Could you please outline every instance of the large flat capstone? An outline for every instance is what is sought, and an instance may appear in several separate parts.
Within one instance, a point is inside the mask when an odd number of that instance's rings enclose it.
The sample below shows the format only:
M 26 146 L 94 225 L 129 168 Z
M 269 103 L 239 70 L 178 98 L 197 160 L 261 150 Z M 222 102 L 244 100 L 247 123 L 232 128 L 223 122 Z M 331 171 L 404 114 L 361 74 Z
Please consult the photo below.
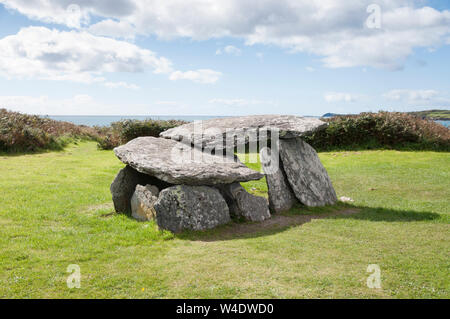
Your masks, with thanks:
M 153 176 L 163 181 L 173 184 L 200 185 L 206 185 L 229 184 L 235 182 L 241 182 L 260 179 L 264 176 L 259 172 L 249 169 L 236 158 L 228 158 L 223 156 L 215 155 L 205 152 L 174 140 L 151 137 L 140 137 L 131 141 L 126 144 L 115 148 L 114 153 L 121 161 L 130 166 L 139 172 Z
M 270 134 L 268 131 L 276 131 L 280 139 L 286 139 L 298 137 L 308 133 L 313 132 L 321 128 L 326 127 L 326 123 L 318 119 L 289 115 L 254 115 L 238 117 L 221 118 L 192 122 L 165 131 L 160 134 L 161 137 L 181 141 L 188 144 L 192 144 L 199 148 L 204 148 L 218 150 L 229 149 L 229 148 L 247 144 L 253 141 L 257 141 Z
M 298 137 L 294 139 L 280 140 L 279 148 L 282 165 L 286 174 L 287 179 L 295 195 L 300 202 L 307 206 L 322 206 L 336 203 L 337 199 L 336 194 L 326 170 L 323 166 L 315 150 L 308 144 Z

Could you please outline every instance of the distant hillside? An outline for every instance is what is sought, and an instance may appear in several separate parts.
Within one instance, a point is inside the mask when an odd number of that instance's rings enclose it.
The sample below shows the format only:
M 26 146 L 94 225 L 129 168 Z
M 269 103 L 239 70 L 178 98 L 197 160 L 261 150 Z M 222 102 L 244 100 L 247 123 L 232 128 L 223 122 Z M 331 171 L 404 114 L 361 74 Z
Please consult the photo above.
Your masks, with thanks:
M 424 111 L 410 112 L 406 112 L 406 114 L 412 115 L 423 119 L 434 120 L 450 120 L 450 110 L 426 110 Z M 337 116 L 347 116 L 358 115 L 356 114 L 342 114 L 330 113 L 326 113 L 321 117 L 324 118 L 329 118 Z
M 324 113 L 326 114 L 322 115 L 323 118 L 327 118 L 337 116 L 345 116 L 344 114 L 330 113 Z
M 436 120 L 450 120 L 450 110 L 425 110 L 427 111 L 409 112 L 407 113 L 418 117 L 425 119 Z

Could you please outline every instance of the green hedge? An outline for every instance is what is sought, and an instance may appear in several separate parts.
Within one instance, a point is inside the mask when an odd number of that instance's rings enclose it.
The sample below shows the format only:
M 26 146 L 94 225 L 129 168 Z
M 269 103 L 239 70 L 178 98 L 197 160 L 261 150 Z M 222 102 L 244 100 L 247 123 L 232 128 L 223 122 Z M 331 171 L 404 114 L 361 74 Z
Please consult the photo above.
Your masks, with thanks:
M 323 120 L 330 124 L 324 129 L 315 133 L 305 137 L 305 140 L 315 148 L 322 151 L 345 149 L 349 150 L 356 149 L 371 149 L 380 148 L 426 150 L 450 151 L 450 130 L 447 128 L 435 122 L 418 118 L 414 116 L 403 113 L 389 112 L 381 112 L 377 113 L 362 113 L 358 115 L 348 116 L 338 116 Z
M 450 151 L 450 130 L 440 124 L 403 113 L 387 112 L 363 113 L 358 115 L 346 116 L 338 116 L 327 119 L 322 119 L 330 124 L 324 129 L 303 138 L 318 151 L 368 149 L 378 149 L 382 148 L 397 149 Z M 172 120 L 168 121 L 152 120 L 141 121 L 135 120 L 125 120 L 113 123 L 99 143 L 99 148 L 106 149 L 111 149 L 140 136 L 151 136 L 158 137 L 161 132 L 186 123 L 187 122 Z
M 403 113 L 378 112 L 380 113 L 366 113 L 350 116 L 338 116 L 323 120 L 330 124 L 324 129 L 304 137 L 305 141 L 320 151 L 388 148 L 399 149 L 450 151 L 450 130 L 440 124 Z M 172 120 L 167 121 L 157 120 L 124 120 L 112 123 L 110 127 L 93 127 L 80 126 L 66 122 L 56 121 L 43 117 L 18 113 L 0 109 L 0 152 L 26 152 L 47 149 L 60 149 L 75 139 L 89 139 L 98 141 L 98 147 L 102 149 L 111 149 L 140 136 L 151 136 L 158 137 L 161 132 L 186 123 L 182 121 Z
M 111 149 L 119 145 L 124 144 L 137 137 L 144 136 L 148 136 L 159 137 L 160 133 L 168 129 L 187 123 L 186 121 L 170 120 L 165 121 L 163 120 L 150 120 L 124 120 L 112 123 L 110 128 L 103 138 L 98 143 L 98 147 L 102 149 Z

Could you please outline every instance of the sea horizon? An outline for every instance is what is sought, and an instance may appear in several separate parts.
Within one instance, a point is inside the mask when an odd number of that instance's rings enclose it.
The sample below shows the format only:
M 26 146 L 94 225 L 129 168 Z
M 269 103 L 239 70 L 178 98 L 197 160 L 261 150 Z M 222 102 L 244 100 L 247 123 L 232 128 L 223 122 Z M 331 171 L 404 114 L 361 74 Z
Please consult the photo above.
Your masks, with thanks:
M 233 117 L 233 115 L 43 115 L 43 116 L 54 120 L 70 122 L 77 125 L 96 126 L 108 126 L 112 123 L 117 121 L 130 119 L 131 120 L 144 120 L 148 119 L 157 120 L 180 120 L 190 122 L 200 120 L 206 120 L 216 118 L 222 118 Z M 298 115 L 299 116 L 320 118 L 320 116 Z

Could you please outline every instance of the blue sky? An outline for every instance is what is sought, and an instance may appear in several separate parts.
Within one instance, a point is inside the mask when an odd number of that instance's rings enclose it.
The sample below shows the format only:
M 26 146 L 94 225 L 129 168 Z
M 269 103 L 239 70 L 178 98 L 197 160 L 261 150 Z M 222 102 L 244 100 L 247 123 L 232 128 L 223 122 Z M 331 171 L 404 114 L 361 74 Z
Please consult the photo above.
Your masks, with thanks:
M 0 0 L 0 107 L 28 113 L 59 115 L 210 115 L 276 114 L 321 115 L 327 112 L 348 113 L 383 110 L 407 111 L 435 108 L 448 109 L 450 105 L 450 5 L 449 1 L 373 0 L 333 1 L 329 0 L 199 1 L 83 0 L 51 1 Z M 376 11 L 367 10 L 370 5 L 376 5 Z

